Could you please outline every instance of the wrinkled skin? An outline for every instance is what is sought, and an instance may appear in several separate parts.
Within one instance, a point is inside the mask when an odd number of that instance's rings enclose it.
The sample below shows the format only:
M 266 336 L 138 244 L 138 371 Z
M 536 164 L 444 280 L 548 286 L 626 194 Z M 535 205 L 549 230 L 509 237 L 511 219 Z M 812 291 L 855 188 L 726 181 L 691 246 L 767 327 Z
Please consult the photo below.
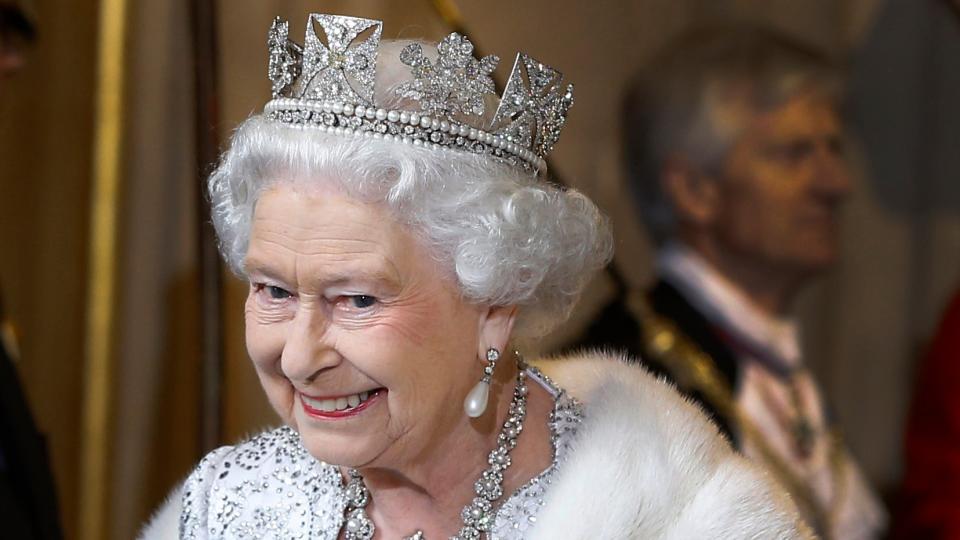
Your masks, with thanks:
M 482 374 L 481 352 L 488 346 L 505 347 L 511 323 L 499 311 L 465 302 L 455 284 L 405 226 L 397 223 L 385 209 L 332 191 L 283 183 L 262 195 L 256 207 L 245 266 L 251 284 L 246 305 L 246 337 L 248 349 L 266 394 L 279 415 L 299 432 L 312 455 L 326 462 L 357 467 L 383 467 L 404 470 L 430 460 L 433 453 L 479 441 L 460 403 Z M 377 401 L 355 417 L 332 420 L 312 417 L 302 405 L 301 394 L 317 397 L 341 396 L 383 390 Z

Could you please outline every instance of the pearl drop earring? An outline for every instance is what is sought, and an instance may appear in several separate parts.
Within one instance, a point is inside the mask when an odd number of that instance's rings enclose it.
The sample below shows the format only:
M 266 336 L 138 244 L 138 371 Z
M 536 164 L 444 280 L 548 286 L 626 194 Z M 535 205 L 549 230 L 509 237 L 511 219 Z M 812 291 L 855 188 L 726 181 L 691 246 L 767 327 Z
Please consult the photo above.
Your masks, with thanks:
M 464 410 L 467 415 L 472 418 L 480 417 L 485 411 L 487 406 L 491 381 L 493 372 L 500 357 L 500 353 L 498 349 L 491 347 L 486 351 L 486 358 L 489 363 L 484 368 L 484 375 L 468 394 L 464 401 Z

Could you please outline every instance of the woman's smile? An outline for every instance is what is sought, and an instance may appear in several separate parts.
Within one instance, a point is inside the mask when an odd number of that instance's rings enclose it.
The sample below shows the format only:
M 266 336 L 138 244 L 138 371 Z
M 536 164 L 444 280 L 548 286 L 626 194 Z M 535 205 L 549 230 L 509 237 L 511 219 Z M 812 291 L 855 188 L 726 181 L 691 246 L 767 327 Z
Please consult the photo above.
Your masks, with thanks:
M 351 417 L 356 416 L 380 400 L 387 394 L 387 390 L 383 387 L 367 391 L 334 397 L 309 396 L 298 392 L 304 412 L 310 417 L 327 420 Z

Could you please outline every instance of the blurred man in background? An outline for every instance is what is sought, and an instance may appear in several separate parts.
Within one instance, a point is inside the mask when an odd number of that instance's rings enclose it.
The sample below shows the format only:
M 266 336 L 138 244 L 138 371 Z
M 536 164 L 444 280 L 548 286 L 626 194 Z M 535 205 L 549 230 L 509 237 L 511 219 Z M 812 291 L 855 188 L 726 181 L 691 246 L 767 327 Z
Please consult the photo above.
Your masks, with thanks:
M 18 354 L 12 326 L 6 317 L 0 300 L 0 537 L 14 539 L 62 539 L 58 508 L 49 463 L 45 439 L 38 429 L 30 412 L 16 368 L 15 361 Z M 36 38 L 34 25 L 23 2 L 0 0 L 0 99 L 3 99 L 5 82 L 25 64 L 26 47 Z
M 831 267 L 838 257 L 838 212 L 851 191 L 851 177 L 843 154 L 844 131 L 839 110 L 843 79 L 827 58 L 787 38 L 761 29 L 736 27 L 699 30 L 669 45 L 632 87 L 625 103 L 624 141 L 629 178 L 642 217 L 658 247 L 657 282 L 649 292 L 624 295 L 604 309 L 577 346 L 616 347 L 627 350 L 702 404 L 745 456 L 762 462 L 792 495 L 811 525 L 824 539 L 877 539 L 886 524 L 884 511 L 841 442 L 816 384 L 805 365 L 790 307 L 797 293 L 812 279 Z

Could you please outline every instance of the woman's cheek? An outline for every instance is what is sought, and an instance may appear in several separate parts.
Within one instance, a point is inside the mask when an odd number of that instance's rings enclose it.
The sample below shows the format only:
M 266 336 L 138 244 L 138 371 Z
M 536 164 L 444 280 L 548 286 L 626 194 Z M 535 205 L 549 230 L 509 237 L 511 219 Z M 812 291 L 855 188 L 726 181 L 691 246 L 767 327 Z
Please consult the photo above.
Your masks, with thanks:
M 258 370 L 272 372 L 278 370 L 279 362 L 283 349 L 285 333 L 281 325 L 264 325 L 252 320 L 248 317 L 246 328 L 246 338 L 248 354 Z
M 433 333 L 437 332 L 442 333 L 444 326 L 452 315 L 451 310 L 442 302 L 438 301 L 439 294 L 435 291 L 413 291 L 407 295 L 385 304 L 375 320 L 375 325 L 371 325 L 386 338 L 418 345 L 430 344 L 434 339 Z

